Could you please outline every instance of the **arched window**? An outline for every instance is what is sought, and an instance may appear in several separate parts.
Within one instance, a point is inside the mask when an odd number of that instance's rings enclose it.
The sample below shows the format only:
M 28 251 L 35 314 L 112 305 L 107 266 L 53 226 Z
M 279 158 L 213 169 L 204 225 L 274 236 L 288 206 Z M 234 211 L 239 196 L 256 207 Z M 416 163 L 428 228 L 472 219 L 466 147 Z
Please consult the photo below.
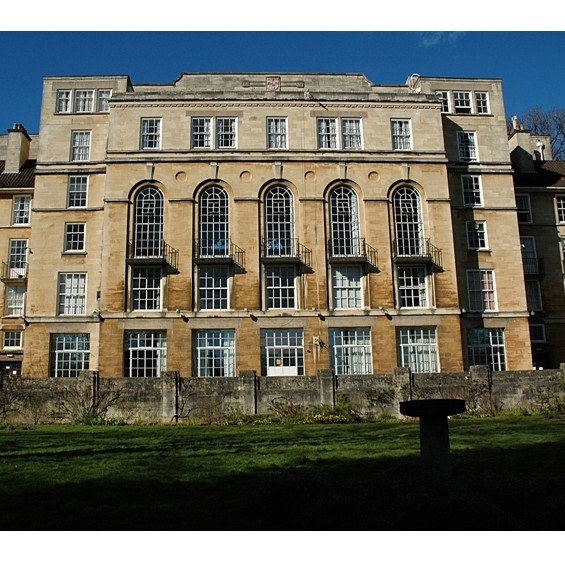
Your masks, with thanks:
M 294 220 L 293 197 L 291 192 L 287 187 L 281 186 L 276 186 L 269 189 L 265 196 L 265 251 L 267 256 L 275 257 L 278 256 L 284 257 L 295 255 L 294 230 Z
M 423 230 L 419 194 L 414 188 L 408 186 L 404 186 L 395 191 L 393 198 L 393 203 L 396 247 L 396 251 L 399 256 L 420 256 L 424 254 Z
M 134 227 L 133 232 L 134 254 L 137 257 L 160 257 L 163 253 L 163 197 L 160 191 L 155 187 L 151 186 L 147 186 L 137 192 L 134 202 Z
M 333 256 L 359 256 L 360 250 L 358 205 L 357 196 L 355 192 L 349 187 L 345 186 L 339 186 L 332 190 L 329 200 L 331 229 L 331 248 Z
M 225 190 L 218 186 L 210 186 L 201 193 L 199 210 L 200 214 L 199 222 L 200 238 L 199 248 L 201 257 L 229 256 L 229 209 L 228 196 Z

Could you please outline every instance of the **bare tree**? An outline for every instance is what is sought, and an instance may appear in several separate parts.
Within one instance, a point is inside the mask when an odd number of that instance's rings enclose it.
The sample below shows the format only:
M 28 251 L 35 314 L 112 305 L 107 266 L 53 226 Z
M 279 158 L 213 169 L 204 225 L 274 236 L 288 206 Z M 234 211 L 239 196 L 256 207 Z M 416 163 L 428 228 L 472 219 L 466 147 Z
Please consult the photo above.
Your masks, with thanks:
M 529 110 L 519 117 L 519 121 L 526 130 L 530 130 L 533 135 L 549 135 L 551 140 L 551 147 L 552 155 L 554 160 L 565 160 L 565 108 L 561 108 L 545 111 L 538 107 Z

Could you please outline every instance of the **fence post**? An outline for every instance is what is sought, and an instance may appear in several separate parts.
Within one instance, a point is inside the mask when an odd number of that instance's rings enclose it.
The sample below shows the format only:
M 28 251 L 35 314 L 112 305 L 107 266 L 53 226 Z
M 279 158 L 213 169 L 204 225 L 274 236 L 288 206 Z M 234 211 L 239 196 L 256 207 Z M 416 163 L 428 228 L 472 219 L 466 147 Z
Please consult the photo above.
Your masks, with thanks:
M 335 407 L 336 391 L 336 383 L 332 369 L 318 369 L 317 373 L 317 377 L 319 389 L 319 396 L 320 404 Z
M 163 421 L 168 422 L 174 421 L 178 424 L 179 412 L 179 373 L 175 371 L 167 371 L 161 373 L 161 385 L 162 407 L 162 417 Z
M 257 400 L 259 383 L 255 371 L 251 370 L 247 370 L 245 371 L 240 371 L 241 384 L 242 392 L 243 410 L 254 415 L 257 414 Z

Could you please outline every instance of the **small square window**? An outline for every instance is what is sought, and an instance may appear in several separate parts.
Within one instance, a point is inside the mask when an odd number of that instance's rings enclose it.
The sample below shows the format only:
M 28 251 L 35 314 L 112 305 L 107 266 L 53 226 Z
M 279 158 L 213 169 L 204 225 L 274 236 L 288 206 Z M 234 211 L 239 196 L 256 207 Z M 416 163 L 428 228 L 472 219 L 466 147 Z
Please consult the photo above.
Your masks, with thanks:
M 109 89 L 102 89 L 97 91 L 97 112 L 109 112 L 109 100 L 111 96 L 112 91 Z
M 87 206 L 88 180 L 88 176 L 70 176 L 68 181 L 67 204 L 68 208 L 81 208 Z
M 465 207 L 478 207 L 483 205 L 482 198 L 482 190 L 480 177 L 475 175 L 464 175 L 461 177 L 463 197 L 463 202 Z
M 467 245 L 469 250 L 483 250 L 488 249 L 486 233 L 486 223 L 483 221 L 466 221 Z
M 22 349 L 22 339 L 23 333 L 20 329 L 15 331 L 3 331 L 3 349 Z
M 57 92 L 56 109 L 56 113 L 67 113 L 71 112 L 71 90 L 58 90 Z
M 488 93 L 486 92 L 475 92 L 475 97 L 476 113 L 481 114 L 489 114 Z
M 64 250 L 66 252 L 83 252 L 85 249 L 85 223 L 65 223 Z
M 461 114 L 462 113 L 467 114 L 471 113 L 471 92 L 459 92 L 455 91 L 457 92 L 453 92 L 453 97 L 455 113 Z
M 75 90 L 74 111 L 78 113 L 93 112 L 94 108 L 94 90 Z
M 30 218 L 31 196 L 26 195 L 24 196 L 14 196 L 12 206 L 12 225 L 28 225 L 30 222 Z
M 161 118 L 142 118 L 141 123 L 141 133 L 140 148 L 143 150 L 147 150 L 160 149 L 161 145 Z

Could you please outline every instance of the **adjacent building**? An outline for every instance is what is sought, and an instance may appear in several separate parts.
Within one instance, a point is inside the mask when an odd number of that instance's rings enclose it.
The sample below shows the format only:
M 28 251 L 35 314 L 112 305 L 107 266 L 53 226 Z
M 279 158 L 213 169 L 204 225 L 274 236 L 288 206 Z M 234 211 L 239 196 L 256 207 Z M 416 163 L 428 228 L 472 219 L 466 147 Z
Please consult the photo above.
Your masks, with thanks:
M 402 365 L 416 372 L 462 371 L 472 365 L 489 364 L 493 370 L 531 369 L 530 331 L 535 331 L 529 284 L 522 263 L 525 233 L 517 211 L 501 84 L 499 79 L 412 77 L 403 85 L 378 85 L 361 74 L 186 73 L 171 84 L 135 84 L 126 76 L 44 77 L 39 135 L 30 137 L 19 125 L 0 138 L 0 167 L 0 248 L 3 252 L 2 363 L 10 353 L 22 358 L 21 376 L 70 377 L 87 368 L 107 377 L 158 377 L 164 369 L 195 377 L 236 376 L 247 370 L 262 375 L 308 376 L 329 367 L 337 374 L 387 373 Z M 563 302 L 563 284 L 555 293 L 555 302 Z M 14 158 L 15 138 L 20 141 L 20 158 Z

